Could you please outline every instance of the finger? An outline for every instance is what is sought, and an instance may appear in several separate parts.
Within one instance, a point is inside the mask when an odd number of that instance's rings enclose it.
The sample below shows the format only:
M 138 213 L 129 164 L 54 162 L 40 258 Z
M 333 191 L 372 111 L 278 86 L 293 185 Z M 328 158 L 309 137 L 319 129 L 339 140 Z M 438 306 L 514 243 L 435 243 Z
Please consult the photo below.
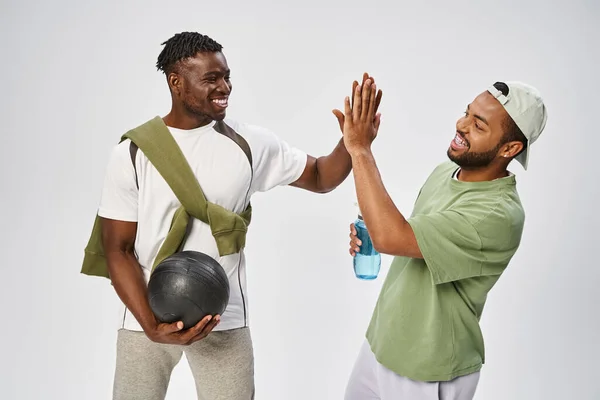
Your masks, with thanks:
M 189 329 L 188 332 L 187 338 L 190 339 L 202 332 L 205 327 L 213 318 L 211 315 L 207 315 L 194 326 Z
M 220 315 L 215 315 L 217 316 L 214 316 L 211 322 L 205 326 L 202 332 L 206 335 L 212 331 L 220 322 Z
M 367 80 L 364 87 L 362 89 L 361 104 L 361 108 L 360 119 L 363 120 L 368 116 L 369 110 L 369 103 L 371 95 L 371 81 Z
M 350 230 L 352 235 L 357 235 L 357 233 L 356 228 L 354 223 L 351 223 L 350 226 Z
M 373 83 L 371 86 L 370 91 L 369 102 L 367 116 L 367 121 L 373 121 L 375 114 L 375 107 L 376 91 L 377 89 L 375 84 Z
M 205 325 L 203 329 L 196 335 L 191 338 L 188 343 L 189 344 L 190 344 L 203 339 L 209 335 L 213 330 L 220 322 L 220 316 L 216 314 L 209 323 Z
M 366 71 L 365 73 L 364 71 L 362 80 L 362 84 L 363 88 L 366 82 L 368 78 L 369 80 L 369 75 Z
M 381 101 L 382 95 L 382 90 L 380 89 L 377 94 L 377 96 L 375 106 L 375 110 L 374 112 L 376 113 L 379 107 Z
M 362 245 L 362 241 L 356 237 L 351 235 L 350 236 L 350 247 L 354 248 L 358 251 L 360 246 Z
M 360 84 L 356 89 L 354 93 L 354 103 L 352 111 L 352 115 L 353 121 L 358 121 L 361 115 L 362 105 L 362 101 L 361 96 L 363 88 Z
M 348 121 L 352 122 L 352 109 L 350 105 L 350 100 L 348 96 L 347 96 L 344 101 L 345 118 L 345 122 Z
M 202 335 L 203 330 L 206 326 L 213 318 L 211 315 L 207 315 L 195 325 L 187 330 L 186 332 L 182 334 L 182 339 L 185 344 L 189 344 L 193 343 L 198 336 Z
M 344 115 L 340 110 L 336 109 L 335 109 L 332 111 L 336 118 L 337 118 L 340 128 L 343 134 L 344 119 Z
M 355 79 L 355 81 L 353 81 L 351 94 L 352 96 L 352 106 L 354 106 L 354 96 L 353 96 L 356 90 L 357 85 L 358 87 L 358 83 Z
M 349 236 L 351 240 L 351 244 L 354 244 L 360 246 L 362 243 L 362 241 L 356 236 L 351 233 Z

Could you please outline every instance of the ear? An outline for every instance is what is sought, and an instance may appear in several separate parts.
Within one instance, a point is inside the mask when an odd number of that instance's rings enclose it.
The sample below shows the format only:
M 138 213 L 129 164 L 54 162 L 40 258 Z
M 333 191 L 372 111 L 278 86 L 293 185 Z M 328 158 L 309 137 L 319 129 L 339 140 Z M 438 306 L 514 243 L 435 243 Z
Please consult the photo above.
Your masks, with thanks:
M 502 148 L 500 153 L 502 157 L 508 158 L 510 159 L 514 157 L 518 154 L 520 153 L 523 148 L 524 147 L 522 142 L 518 141 L 512 141 L 514 142 L 509 142 L 505 144 Z
M 183 86 L 183 82 L 182 77 L 178 74 L 173 72 L 169 74 L 167 79 L 168 81 L 169 88 L 171 89 L 171 92 L 177 95 L 180 95 Z

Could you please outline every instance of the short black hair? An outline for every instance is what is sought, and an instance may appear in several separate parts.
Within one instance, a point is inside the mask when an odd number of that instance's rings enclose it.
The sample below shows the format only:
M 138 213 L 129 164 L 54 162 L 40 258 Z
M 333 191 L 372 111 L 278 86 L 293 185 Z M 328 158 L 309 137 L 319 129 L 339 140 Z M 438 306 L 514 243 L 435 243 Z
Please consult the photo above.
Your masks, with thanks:
M 521 130 L 509 114 L 503 123 L 504 135 L 501 144 L 516 141 L 523 143 L 523 150 L 516 155 L 521 153 L 527 146 L 527 139 Z M 507 96 L 509 92 L 509 87 L 503 82 L 496 82 L 493 86 L 498 90 L 505 96 Z
M 158 57 L 156 65 L 157 69 L 161 71 L 167 75 L 172 72 L 178 62 L 194 56 L 199 52 L 221 52 L 223 46 L 208 36 L 195 32 L 180 32 L 161 44 L 165 46 Z

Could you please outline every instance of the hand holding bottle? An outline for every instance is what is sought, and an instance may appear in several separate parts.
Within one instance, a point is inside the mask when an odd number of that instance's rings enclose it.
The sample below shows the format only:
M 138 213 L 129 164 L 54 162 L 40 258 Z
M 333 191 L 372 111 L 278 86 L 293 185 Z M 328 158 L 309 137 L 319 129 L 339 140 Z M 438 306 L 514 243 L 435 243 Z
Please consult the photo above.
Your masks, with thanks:
M 349 251 L 353 258 L 354 271 L 357 278 L 364 280 L 372 280 L 377 278 L 381 264 L 381 255 L 374 247 L 363 219 L 360 211 L 358 217 L 355 222 L 350 225 L 350 247 Z
M 350 223 L 350 245 L 349 252 L 351 256 L 355 257 L 356 253 L 360 251 L 360 247 L 362 243 L 360 239 L 357 236 L 357 232 L 356 227 L 354 223 Z

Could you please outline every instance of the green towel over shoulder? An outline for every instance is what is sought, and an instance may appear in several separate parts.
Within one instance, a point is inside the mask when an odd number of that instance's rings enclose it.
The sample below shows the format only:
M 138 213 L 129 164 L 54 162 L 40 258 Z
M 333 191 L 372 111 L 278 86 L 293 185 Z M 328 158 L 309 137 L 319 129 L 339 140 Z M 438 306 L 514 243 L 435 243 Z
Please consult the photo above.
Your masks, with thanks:
M 157 117 L 127 132 L 121 137 L 121 141 L 129 139 L 140 149 L 169 185 L 181 204 L 174 214 L 170 229 L 159 251 L 152 267 L 152 271 L 163 260 L 178 251 L 184 242 L 188 227 L 194 217 L 208 224 L 215 239 L 220 256 L 237 253 L 245 247 L 247 230 L 251 220 L 252 208 L 250 204 L 240 215 L 215 204 L 207 201 L 199 183 L 179 147 L 161 117 Z M 91 235 L 85 250 L 81 273 L 93 276 L 109 277 L 107 263 L 102 243 L 100 217 L 96 215 Z M 252 167 L 252 159 L 249 147 L 245 140 L 222 121 L 215 123 L 215 129 L 235 141 L 246 154 Z

